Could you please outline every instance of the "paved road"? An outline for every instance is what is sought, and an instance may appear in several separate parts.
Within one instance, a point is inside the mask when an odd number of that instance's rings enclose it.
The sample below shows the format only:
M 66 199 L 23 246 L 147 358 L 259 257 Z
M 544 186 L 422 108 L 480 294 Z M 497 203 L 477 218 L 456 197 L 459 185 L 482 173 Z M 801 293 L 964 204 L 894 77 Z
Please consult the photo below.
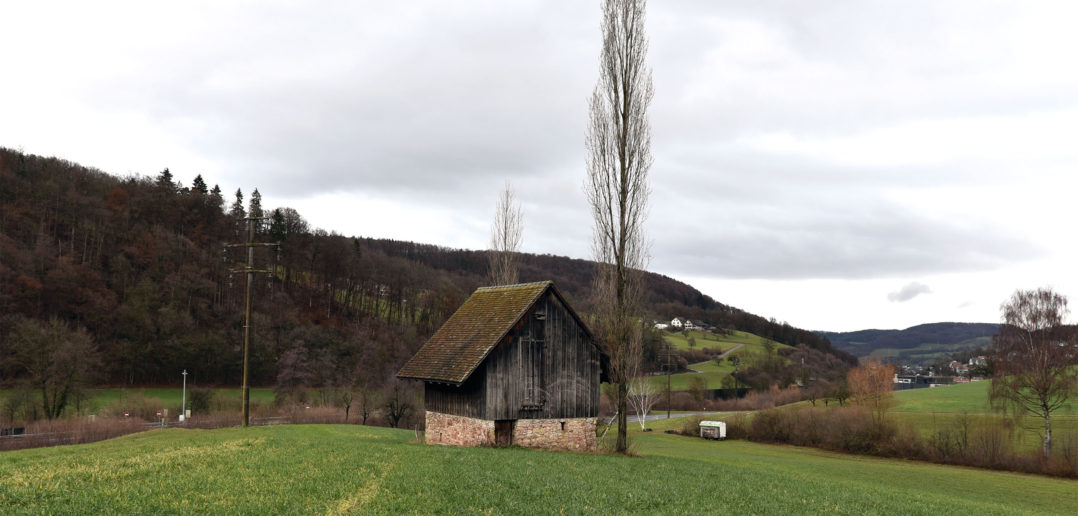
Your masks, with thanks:
M 722 417 L 735 412 L 694 412 L 692 413 L 677 413 L 671 414 L 671 418 L 703 416 L 711 416 Z M 667 415 L 665 411 L 649 413 L 646 418 L 647 421 L 652 421 L 666 419 Z M 638 415 L 631 415 L 627 417 L 627 422 L 639 423 L 640 419 Z

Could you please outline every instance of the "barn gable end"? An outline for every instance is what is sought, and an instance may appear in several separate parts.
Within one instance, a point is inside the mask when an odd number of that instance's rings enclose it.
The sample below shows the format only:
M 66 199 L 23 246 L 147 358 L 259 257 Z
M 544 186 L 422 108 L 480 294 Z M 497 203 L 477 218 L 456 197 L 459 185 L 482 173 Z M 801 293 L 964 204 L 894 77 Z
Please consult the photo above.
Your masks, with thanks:
M 479 288 L 398 373 L 398 377 L 425 381 L 427 443 L 470 445 L 515 443 L 526 446 L 583 450 L 595 449 L 594 428 L 599 406 L 599 386 L 602 379 L 602 356 L 587 327 L 569 306 L 551 282 Z

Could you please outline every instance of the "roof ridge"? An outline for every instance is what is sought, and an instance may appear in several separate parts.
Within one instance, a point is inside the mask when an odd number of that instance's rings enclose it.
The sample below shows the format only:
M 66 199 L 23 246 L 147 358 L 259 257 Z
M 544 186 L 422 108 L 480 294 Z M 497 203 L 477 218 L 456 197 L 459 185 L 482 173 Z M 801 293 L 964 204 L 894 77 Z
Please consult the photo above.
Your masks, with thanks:
M 478 287 L 476 291 L 483 291 L 501 289 L 514 289 L 530 287 L 534 287 L 542 285 L 549 285 L 553 284 L 553 280 L 545 280 L 534 282 L 522 283 L 507 285 L 499 285 Z

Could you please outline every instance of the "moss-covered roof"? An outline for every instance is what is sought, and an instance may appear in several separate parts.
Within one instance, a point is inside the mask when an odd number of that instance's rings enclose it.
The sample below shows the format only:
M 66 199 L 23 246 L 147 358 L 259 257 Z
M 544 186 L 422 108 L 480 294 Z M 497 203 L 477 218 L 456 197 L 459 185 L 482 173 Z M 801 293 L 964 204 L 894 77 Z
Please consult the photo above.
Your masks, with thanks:
M 552 281 L 504 286 L 478 288 L 445 323 L 397 373 L 397 377 L 462 384 L 482 362 L 491 351 L 541 297 L 549 289 L 554 289 Z

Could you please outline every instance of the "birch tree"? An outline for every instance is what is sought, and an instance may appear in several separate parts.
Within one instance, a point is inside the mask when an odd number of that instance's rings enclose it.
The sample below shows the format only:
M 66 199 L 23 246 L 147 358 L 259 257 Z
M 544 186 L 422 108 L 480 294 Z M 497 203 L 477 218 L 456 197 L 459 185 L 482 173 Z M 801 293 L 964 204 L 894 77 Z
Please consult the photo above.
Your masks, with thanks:
M 994 367 L 990 390 L 990 400 L 995 407 L 1028 414 L 1043 419 L 1044 429 L 1042 448 L 1045 459 L 1050 456 L 1052 439 L 1051 415 L 1068 404 L 1069 400 L 1078 394 L 1078 347 L 1073 326 L 1066 326 L 1063 321 L 1069 312 L 1066 297 L 1046 288 L 1034 290 L 1018 290 L 1001 307 L 1001 325 L 994 339 L 993 363 Z
M 654 385 L 649 378 L 643 377 L 638 377 L 631 380 L 628 395 L 628 401 L 640 419 L 641 430 L 646 429 L 646 418 L 648 414 L 659 399 L 662 391 Z
M 647 246 L 643 226 L 646 216 L 649 188 L 647 178 L 652 161 L 650 150 L 651 134 L 647 111 L 653 96 L 652 75 L 645 62 L 648 46 L 645 30 L 646 0 L 605 0 L 602 5 L 602 48 L 599 59 L 600 71 L 597 83 L 589 101 L 589 117 L 586 135 L 586 171 L 585 191 L 593 214 L 593 252 L 597 267 L 594 283 L 596 335 L 610 359 L 610 374 L 618 417 L 617 452 L 627 451 L 627 428 L 626 415 L 629 380 L 640 359 L 642 333 L 638 322 L 644 269 L 647 261 Z
M 499 199 L 491 229 L 490 260 L 490 277 L 491 285 L 509 285 L 518 283 L 518 258 L 522 241 L 523 221 L 523 211 L 519 203 L 515 199 L 511 186 L 507 183 Z

